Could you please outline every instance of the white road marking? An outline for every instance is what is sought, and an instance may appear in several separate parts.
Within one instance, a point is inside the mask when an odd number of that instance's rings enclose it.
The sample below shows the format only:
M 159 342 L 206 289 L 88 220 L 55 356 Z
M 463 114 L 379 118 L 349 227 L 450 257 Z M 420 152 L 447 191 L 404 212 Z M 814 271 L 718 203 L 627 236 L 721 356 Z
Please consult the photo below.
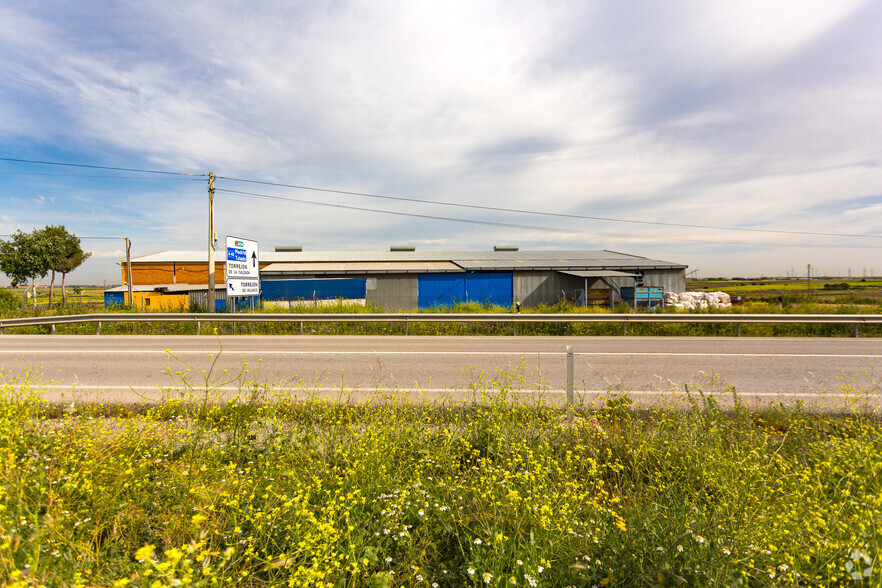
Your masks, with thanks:
M 113 354 L 132 354 L 145 355 L 150 354 L 191 355 L 196 354 L 210 356 L 239 354 L 244 355 L 278 355 L 282 356 L 337 355 L 349 356 L 356 355 L 393 355 L 410 356 L 429 355 L 433 356 L 444 355 L 452 356 L 469 355 L 492 356 L 564 356 L 567 352 L 551 351 L 405 351 L 313 350 L 226 350 L 219 352 L 211 352 L 204 350 L 134 350 L 108 349 L 74 350 L 0 350 L 0 354 L 23 356 L 27 354 L 54 355 L 74 354 L 79 355 L 98 354 L 102 355 Z M 646 352 L 585 352 L 575 352 L 575 356 L 589 357 L 593 356 L 626 357 L 715 357 L 776 358 L 859 358 L 882 359 L 882 354 L 757 353 Z

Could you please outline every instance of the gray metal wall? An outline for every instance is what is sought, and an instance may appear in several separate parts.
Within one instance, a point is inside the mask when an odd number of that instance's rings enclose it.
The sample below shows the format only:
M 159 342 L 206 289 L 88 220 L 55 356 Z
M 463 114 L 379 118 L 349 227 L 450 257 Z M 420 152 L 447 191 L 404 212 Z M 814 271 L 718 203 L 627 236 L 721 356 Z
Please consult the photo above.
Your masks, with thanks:
M 389 311 L 404 311 L 417 309 L 419 301 L 418 294 L 418 278 L 416 274 L 380 275 L 367 277 L 366 292 L 366 303 L 380 306 Z
M 194 305 L 195 304 L 204 309 L 207 309 L 208 305 L 208 290 L 192 290 L 187 292 L 190 305 Z M 217 289 L 215 292 L 215 300 L 227 300 L 226 289 Z
M 665 270 L 660 269 L 656 270 L 645 270 L 644 281 L 644 286 L 658 286 L 663 287 L 665 292 L 685 292 L 686 286 L 685 269 L 669 269 Z
M 519 301 L 523 307 L 533 307 L 541 304 L 554 305 L 562 298 L 572 300 L 576 289 L 584 288 L 584 279 L 563 275 L 555 271 L 516 271 L 513 275 L 513 293 L 514 301 Z
M 553 305 L 563 298 L 573 302 L 576 297 L 576 291 L 585 288 L 585 279 L 561 274 L 556 271 L 514 271 L 513 276 L 513 300 L 525 307 L 536 306 L 542 304 Z M 417 274 L 363 275 L 367 279 L 366 288 L 366 303 L 379 306 L 388 311 L 404 311 L 417 309 L 419 304 L 419 283 Z M 685 292 L 685 270 L 645 270 L 644 282 L 645 286 L 662 286 L 666 291 Z M 634 282 L 633 278 L 607 278 L 608 283 L 614 281 L 620 286 L 632 286 Z M 588 288 L 604 288 L 609 287 L 600 280 L 588 278 Z M 614 293 L 614 302 L 620 301 L 618 295 Z
M 563 297 L 572 302 L 577 299 L 577 291 L 585 288 L 586 279 L 561 274 L 555 271 L 524 271 L 514 272 L 513 287 L 515 301 L 520 301 L 523 306 L 537 306 L 541 304 L 553 305 Z M 666 292 L 685 292 L 685 269 L 652 269 L 644 271 L 644 286 L 662 286 Z M 634 278 L 627 277 L 605 278 L 606 283 L 613 283 L 619 286 L 634 286 Z M 588 288 L 609 288 L 607 284 L 599 278 L 587 278 Z M 622 300 L 613 289 L 613 304 Z
M 662 287 L 665 292 L 684 292 L 686 287 L 685 269 L 653 269 L 649 270 L 644 270 L 644 286 Z M 619 277 L 621 278 L 605 278 L 609 282 L 614 282 L 620 286 L 634 286 L 634 278 Z M 613 304 L 617 303 L 622 300 L 618 293 L 613 291 Z

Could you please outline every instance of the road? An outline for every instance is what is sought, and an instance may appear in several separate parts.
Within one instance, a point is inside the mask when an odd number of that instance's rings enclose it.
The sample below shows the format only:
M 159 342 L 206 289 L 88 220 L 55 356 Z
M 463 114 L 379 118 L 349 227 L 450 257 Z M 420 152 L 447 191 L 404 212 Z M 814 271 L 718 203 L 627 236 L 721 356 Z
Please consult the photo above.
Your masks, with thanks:
M 207 378 L 227 391 L 238 388 L 234 377 L 308 395 L 360 397 L 378 390 L 414 395 L 472 397 L 476 391 L 503 387 L 520 396 L 540 390 L 545 397 L 562 403 L 566 384 L 566 346 L 575 347 L 575 391 L 588 403 L 609 392 L 628 392 L 641 403 L 664 402 L 690 388 L 725 397 L 727 385 L 734 387 L 742 398 L 754 403 L 800 400 L 824 404 L 856 389 L 872 392 L 872 401 L 878 405 L 882 382 L 873 375 L 874 365 L 882 363 L 882 339 L 812 338 L 618 337 L 414 337 L 236 336 L 214 337 L 1 335 L 0 340 L 0 365 L 7 380 L 30 370 L 42 372 L 36 378 L 50 400 L 113 401 L 127 402 L 159 398 L 167 386 L 183 390 L 182 379 L 197 389 Z

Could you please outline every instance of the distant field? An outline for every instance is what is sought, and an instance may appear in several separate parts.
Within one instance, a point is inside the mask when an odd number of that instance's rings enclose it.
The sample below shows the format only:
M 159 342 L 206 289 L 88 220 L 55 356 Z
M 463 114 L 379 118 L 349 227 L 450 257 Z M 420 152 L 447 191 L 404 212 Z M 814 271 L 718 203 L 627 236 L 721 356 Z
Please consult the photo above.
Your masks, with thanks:
M 76 286 L 78 287 L 66 286 L 68 303 L 77 303 L 88 304 L 101 303 L 103 306 L 104 296 L 104 288 L 97 286 Z M 37 287 L 37 305 L 43 305 L 48 304 L 49 298 L 49 287 Z M 60 287 L 56 286 L 54 294 L 55 303 L 60 304 L 62 299 L 62 292 Z M 17 297 L 21 299 L 25 288 L 8 288 Z M 80 288 L 82 288 L 82 292 L 78 293 Z M 28 303 L 32 303 L 29 298 Z
M 792 280 L 769 279 L 715 280 L 687 280 L 687 291 L 722 291 L 734 296 L 744 296 L 749 295 L 751 299 L 762 300 L 775 297 L 811 297 L 841 302 L 858 301 L 869 302 L 882 301 L 882 279 L 875 278 L 863 280 L 859 279 L 827 278 L 823 279 L 812 279 L 810 285 L 806 279 Z

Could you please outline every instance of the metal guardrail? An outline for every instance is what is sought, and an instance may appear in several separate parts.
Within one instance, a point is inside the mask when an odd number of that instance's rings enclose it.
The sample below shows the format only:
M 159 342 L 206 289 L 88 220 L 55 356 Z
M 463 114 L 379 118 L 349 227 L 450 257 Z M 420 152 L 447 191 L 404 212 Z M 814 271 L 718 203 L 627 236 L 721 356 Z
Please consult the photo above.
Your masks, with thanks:
M 170 322 L 187 322 L 197 324 L 197 335 L 203 323 L 281 322 L 301 324 L 301 334 L 303 323 L 368 322 L 404 323 L 405 329 L 409 323 L 511 323 L 516 331 L 517 323 L 622 323 L 624 336 L 627 332 L 627 325 L 633 323 L 729 323 L 737 325 L 737 335 L 740 335 L 740 325 L 747 323 L 807 324 L 852 324 L 854 328 L 853 336 L 858 336 L 858 327 L 862 324 L 882 324 L 882 315 L 876 314 L 593 314 L 528 314 L 407 313 L 347 314 L 325 313 L 318 314 L 210 313 L 99 313 L 93 314 L 67 315 L 0 319 L 0 334 L 8 327 L 41 326 L 49 325 L 53 333 L 56 325 L 86 323 L 97 323 L 97 335 L 101 332 L 101 323 Z

